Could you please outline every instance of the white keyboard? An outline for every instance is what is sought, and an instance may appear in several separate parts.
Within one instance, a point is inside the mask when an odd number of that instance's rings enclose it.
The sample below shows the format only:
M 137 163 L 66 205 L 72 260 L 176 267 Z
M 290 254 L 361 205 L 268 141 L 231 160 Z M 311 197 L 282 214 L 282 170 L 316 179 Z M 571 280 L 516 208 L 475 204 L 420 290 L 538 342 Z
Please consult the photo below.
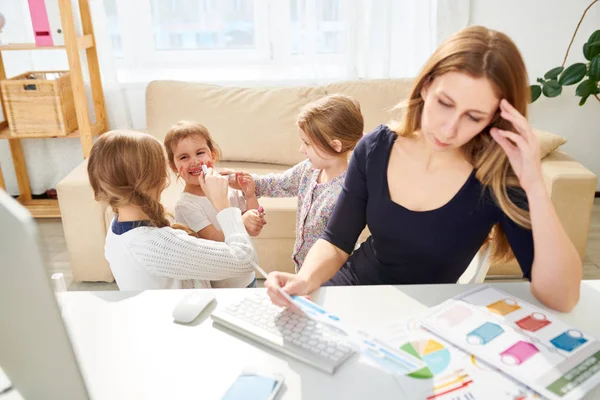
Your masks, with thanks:
M 226 306 L 219 306 L 212 314 L 212 318 L 215 322 L 250 338 L 328 373 L 333 374 L 339 366 L 352 356 L 354 352 L 351 348 L 340 343 L 340 336 L 336 335 L 328 328 L 319 323 L 312 320 L 302 313 L 278 307 L 272 304 L 266 293 L 253 293 L 242 300 Z

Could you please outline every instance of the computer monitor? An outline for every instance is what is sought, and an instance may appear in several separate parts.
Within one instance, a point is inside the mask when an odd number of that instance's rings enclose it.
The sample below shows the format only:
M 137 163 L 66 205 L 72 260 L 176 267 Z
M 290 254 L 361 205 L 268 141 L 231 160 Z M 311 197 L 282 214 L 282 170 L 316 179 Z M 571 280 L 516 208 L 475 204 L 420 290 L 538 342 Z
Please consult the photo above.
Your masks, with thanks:
M 88 392 L 59 309 L 42 256 L 36 224 L 29 212 L 9 195 L 0 188 L 0 365 L 16 390 L 26 399 L 89 399 Z

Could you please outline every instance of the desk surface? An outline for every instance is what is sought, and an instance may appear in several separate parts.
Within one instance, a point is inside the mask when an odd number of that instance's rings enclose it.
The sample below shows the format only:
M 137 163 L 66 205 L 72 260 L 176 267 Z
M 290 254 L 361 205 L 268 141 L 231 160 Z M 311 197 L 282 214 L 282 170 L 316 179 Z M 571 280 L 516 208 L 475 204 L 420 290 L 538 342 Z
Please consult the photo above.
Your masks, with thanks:
M 332 376 L 214 325 L 209 315 L 216 305 L 212 305 L 191 325 L 180 325 L 173 322 L 171 314 L 174 306 L 186 292 L 179 290 L 136 292 L 69 292 L 65 294 L 63 313 L 92 396 L 96 400 L 113 399 L 218 399 L 233 381 L 243 367 L 252 366 L 282 373 L 285 377 L 285 387 L 278 399 L 365 399 L 397 399 L 401 392 L 392 377 L 354 358 L 344 365 Z M 388 322 L 408 318 L 470 288 L 472 285 L 415 285 L 411 286 L 374 286 L 321 288 L 312 299 L 335 313 L 348 323 L 358 326 L 377 328 Z M 582 282 L 581 301 L 571 313 L 559 315 L 564 321 L 596 337 L 600 337 L 600 320 L 598 312 L 600 301 L 600 280 Z M 528 282 L 492 284 L 497 287 L 534 304 L 541 306 L 531 295 Z M 261 289 L 216 289 L 217 303 L 225 304 L 248 294 L 248 290 L 265 290 Z M 596 388 L 588 397 L 600 399 L 600 388 Z

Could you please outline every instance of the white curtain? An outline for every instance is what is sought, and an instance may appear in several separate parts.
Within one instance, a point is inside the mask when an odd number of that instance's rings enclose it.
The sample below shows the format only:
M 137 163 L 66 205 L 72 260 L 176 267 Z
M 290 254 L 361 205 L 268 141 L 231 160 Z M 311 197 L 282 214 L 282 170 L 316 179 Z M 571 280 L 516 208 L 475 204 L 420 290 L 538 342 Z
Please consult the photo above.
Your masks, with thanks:
M 419 68 L 435 48 L 436 44 L 436 0 L 415 1 L 411 0 L 381 0 L 377 2 L 362 0 L 359 7 L 355 8 L 355 18 L 357 29 L 352 29 L 351 51 L 349 53 L 349 61 L 354 76 L 360 78 L 390 78 L 415 76 Z
M 468 25 L 470 6 L 470 0 L 343 0 L 339 2 L 346 26 L 343 50 L 345 59 L 336 61 L 323 57 L 319 58 L 317 46 L 320 25 L 319 6 L 324 2 L 317 0 L 299 0 L 294 2 L 300 21 L 305 28 L 300 40 L 302 50 L 308 55 L 302 61 L 308 64 L 314 73 L 314 78 L 331 78 L 332 63 L 337 63 L 339 68 L 333 68 L 339 79 L 374 79 L 411 77 L 416 75 L 421 67 L 437 46 L 452 33 Z
M 461 29 L 471 25 L 470 20 L 470 16 L 471 0 L 437 0 L 436 25 L 437 34 L 436 35 L 436 45 L 438 45 L 448 38 L 452 34 Z
M 21 141 L 26 163 L 32 194 L 43 194 L 47 189 L 55 188 L 57 183 L 83 161 L 80 139 L 25 139 Z M 117 73 L 107 29 L 103 0 L 91 0 L 90 5 L 99 60 L 108 118 L 110 127 L 130 127 L 130 120 L 121 89 L 117 79 Z M 39 51 L 19 51 L 3 52 L 7 78 L 27 71 L 42 70 L 68 70 L 68 61 L 64 50 L 41 50 Z M 27 0 L 0 0 L 0 10 L 6 17 L 7 21 L 2 37 L 3 43 L 29 43 L 34 42 Z M 19 192 L 11 155 L 7 140 L 0 140 L 0 164 L 5 180 L 7 193 L 18 196 Z M 86 59 L 82 51 L 82 67 L 88 100 L 90 119 L 95 120 Z M 78 31 L 81 32 L 78 1 L 72 0 L 73 9 Z

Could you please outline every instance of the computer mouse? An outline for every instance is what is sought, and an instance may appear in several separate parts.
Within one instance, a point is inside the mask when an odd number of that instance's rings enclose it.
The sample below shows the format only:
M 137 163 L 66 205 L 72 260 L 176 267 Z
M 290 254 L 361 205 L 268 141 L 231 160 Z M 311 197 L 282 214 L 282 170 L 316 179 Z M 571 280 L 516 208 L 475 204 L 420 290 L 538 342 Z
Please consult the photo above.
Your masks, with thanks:
M 173 310 L 172 317 L 177 322 L 186 324 L 191 322 L 197 318 L 198 316 L 215 298 L 214 294 L 208 290 L 199 290 L 185 295 L 177 304 Z

